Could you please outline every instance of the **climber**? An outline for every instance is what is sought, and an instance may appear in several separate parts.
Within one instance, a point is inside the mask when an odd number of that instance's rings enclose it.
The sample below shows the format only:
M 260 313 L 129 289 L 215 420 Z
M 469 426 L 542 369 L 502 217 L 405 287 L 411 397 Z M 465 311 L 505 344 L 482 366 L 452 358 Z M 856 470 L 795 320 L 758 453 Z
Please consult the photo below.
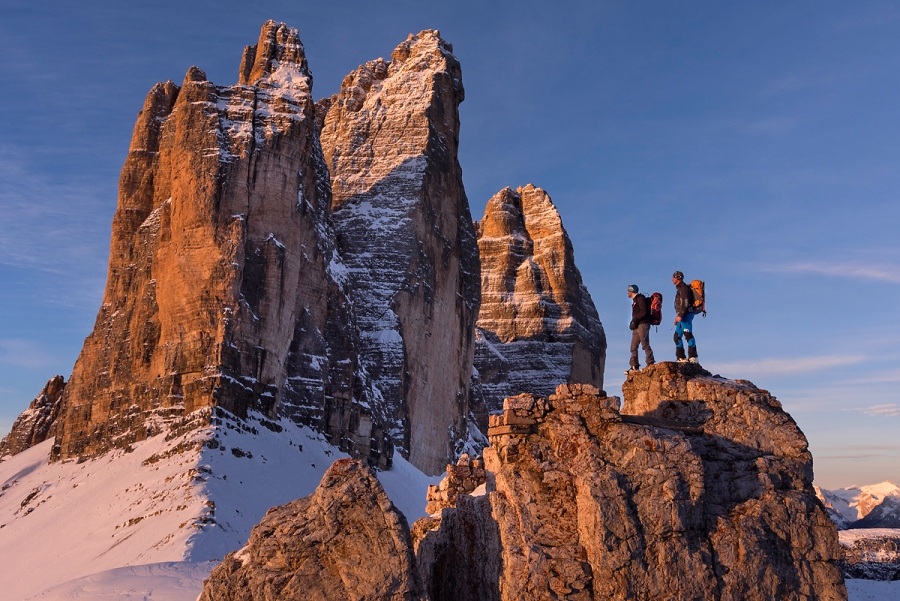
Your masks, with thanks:
M 675 271 L 672 278 L 672 283 L 676 286 L 675 309 L 676 317 L 674 321 L 675 329 L 674 339 L 676 347 L 676 358 L 679 363 L 688 361 L 696 363 L 698 355 L 694 336 L 692 330 L 694 296 L 691 287 L 684 283 L 684 276 L 682 272 Z M 682 336 L 687 343 L 688 349 L 688 356 L 686 358 L 682 340 Z
M 632 300 L 632 319 L 629 326 L 632 331 L 630 369 L 624 373 L 629 375 L 640 370 L 640 366 L 638 358 L 638 345 L 640 344 L 644 350 L 647 367 L 655 363 L 652 349 L 649 342 L 649 336 L 651 321 L 651 311 L 649 298 L 640 293 L 637 285 L 629 285 L 628 290 L 628 295 Z

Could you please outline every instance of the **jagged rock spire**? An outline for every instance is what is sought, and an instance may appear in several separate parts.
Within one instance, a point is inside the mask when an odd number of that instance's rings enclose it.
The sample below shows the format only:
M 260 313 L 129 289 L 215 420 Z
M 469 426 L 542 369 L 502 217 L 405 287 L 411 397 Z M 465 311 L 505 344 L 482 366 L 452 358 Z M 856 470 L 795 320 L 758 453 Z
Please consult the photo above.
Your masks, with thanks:
M 478 409 L 479 425 L 485 429 L 487 412 L 500 409 L 503 398 L 526 391 L 549 395 L 559 383 L 584 383 L 602 389 L 606 352 L 606 339 L 602 324 L 575 262 L 573 246 L 555 206 L 545 191 L 530 184 L 516 189 L 504 188 L 488 201 L 483 219 L 476 224 L 481 264 L 482 303 L 477 324 L 477 341 L 474 365 L 477 373 L 472 388 L 472 407 Z
M 459 104 L 464 97 L 459 61 L 437 31 L 425 30 L 398 45 L 388 61 L 380 58 L 362 65 L 344 79 L 340 93 L 318 105 L 322 144 L 333 182 L 332 220 L 338 236 L 339 250 L 348 269 L 360 330 L 360 363 L 371 376 L 376 414 L 389 428 L 394 444 L 419 468 L 431 474 L 440 473 L 449 459 L 462 450 L 467 438 L 467 398 L 473 351 L 473 331 L 479 303 L 478 256 L 473 227 L 457 155 L 459 140 Z
M 246 85 L 258 85 L 260 79 L 270 76 L 281 68 L 288 70 L 295 70 L 308 79 L 307 89 L 312 89 L 312 76 L 309 70 L 304 48 L 297 29 L 293 29 L 284 24 L 269 20 L 262 26 L 258 44 L 245 47 L 240 66 L 239 83 Z

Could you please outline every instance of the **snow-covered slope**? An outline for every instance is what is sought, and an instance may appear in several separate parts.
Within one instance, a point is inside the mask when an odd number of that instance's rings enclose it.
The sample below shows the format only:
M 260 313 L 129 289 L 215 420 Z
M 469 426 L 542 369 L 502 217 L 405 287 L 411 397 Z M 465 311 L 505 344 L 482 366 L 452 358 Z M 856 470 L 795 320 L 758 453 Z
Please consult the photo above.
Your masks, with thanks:
M 118 568 L 90 575 L 57 585 L 30 599 L 34 601 L 75 601 L 79 600 L 106 601 L 194 601 L 203 589 L 203 582 L 217 562 L 165 562 L 159 563 Z
M 251 529 L 269 508 L 312 493 L 332 461 L 347 456 L 326 443 L 322 435 L 284 420 L 274 423 L 255 413 L 243 422 L 219 410 L 211 426 L 169 439 L 162 434 L 135 444 L 131 450 L 116 450 L 91 461 L 47 463 L 52 439 L 0 462 L 0 588 L 4 600 L 25 599 L 64 582 L 116 568 L 154 563 L 217 560 L 245 543 Z M 379 474 L 390 497 L 411 522 L 423 514 L 427 485 L 439 482 L 439 478 L 429 478 L 398 457 L 391 471 Z

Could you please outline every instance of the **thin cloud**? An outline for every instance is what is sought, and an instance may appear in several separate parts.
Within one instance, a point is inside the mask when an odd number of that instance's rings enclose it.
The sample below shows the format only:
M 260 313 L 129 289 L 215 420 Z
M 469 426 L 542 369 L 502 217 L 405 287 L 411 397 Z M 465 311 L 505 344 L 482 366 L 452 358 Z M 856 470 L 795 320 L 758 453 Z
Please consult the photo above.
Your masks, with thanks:
M 42 350 L 38 344 L 32 341 L 20 339 L 0 339 L 0 363 L 8 364 L 18 367 L 30 368 L 43 367 L 52 363 L 52 359 Z
M 738 373 L 744 376 L 766 376 L 791 374 L 817 371 L 847 365 L 851 365 L 863 362 L 867 358 L 863 356 L 853 356 L 835 355 L 829 356 L 790 358 L 774 358 L 751 361 L 742 361 L 726 363 L 715 363 L 711 365 L 716 371 L 734 373 Z
M 774 273 L 790 273 L 795 274 L 808 273 L 827 276 L 879 281 L 893 283 L 900 283 L 900 265 L 870 265 L 854 263 L 836 263 L 799 262 L 790 264 L 765 266 L 759 267 L 760 271 Z
M 900 404 L 894 403 L 887 404 L 880 404 L 858 409 L 858 411 L 870 416 L 877 417 L 896 417 L 900 416 Z

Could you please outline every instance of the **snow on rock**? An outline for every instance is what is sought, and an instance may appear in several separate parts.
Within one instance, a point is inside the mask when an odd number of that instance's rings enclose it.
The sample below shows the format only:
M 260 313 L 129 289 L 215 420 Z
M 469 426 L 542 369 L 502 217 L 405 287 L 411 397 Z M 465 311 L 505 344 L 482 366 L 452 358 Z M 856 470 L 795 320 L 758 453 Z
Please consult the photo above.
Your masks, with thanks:
M 162 562 L 200 562 L 220 559 L 246 543 L 249 532 L 269 508 L 312 494 L 330 464 L 348 456 L 329 445 L 322 435 L 285 419 L 274 421 L 252 411 L 244 421 L 222 410 L 213 410 L 207 427 L 168 437 L 161 434 L 80 463 L 74 461 L 48 462 L 52 439 L 0 462 L 0 549 L 16 551 L 4 553 L 4 569 L 0 571 L 0 587 L 4 599 L 23 599 L 59 584 L 110 569 Z M 388 494 L 411 522 L 424 514 L 427 486 L 437 480 L 426 476 L 402 460 L 394 471 L 378 473 Z
M 344 78 L 340 93 L 316 103 L 323 150 L 330 171 L 333 196 L 331 217 L 348 277 L 360 334 L 360 364 L 369 375 L 372 410 L 403 456 L 423 471 L 435 475 L 463 449 L 468 436 L 468 389 L 474 349 L 474 324 L 479 304 L 478 249 L 457 155 L 459 136 L 459 105 L 464 96 L 460 66 L 449 45 L 437 31 L 425 30 L 401 43 L 388 59 L 369 61 Z

